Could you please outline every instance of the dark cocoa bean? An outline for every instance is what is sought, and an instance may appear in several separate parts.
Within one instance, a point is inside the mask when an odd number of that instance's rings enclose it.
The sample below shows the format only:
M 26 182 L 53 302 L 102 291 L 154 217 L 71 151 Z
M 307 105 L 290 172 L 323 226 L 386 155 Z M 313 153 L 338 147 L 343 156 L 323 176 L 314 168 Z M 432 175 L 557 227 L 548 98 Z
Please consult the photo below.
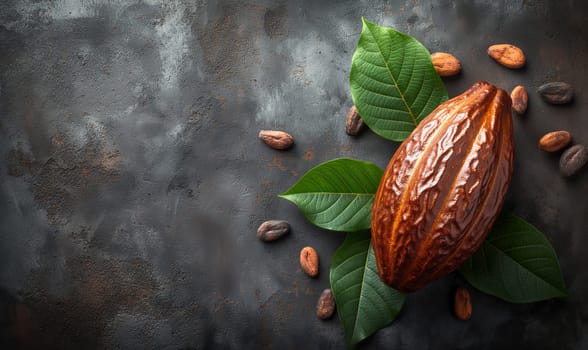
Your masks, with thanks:
M 325 289 L 321 294 L 318 301 L 316 310 L 316 314 L 319 319 L 325 320 L 331 318 L 334 313 L 336 306 L 335 300 L 331 289 Z
M 548 103 L 553 104 L 564 104 L 568 103 L 572 101 L 574 95 L 574 91 L 573 86 L 569 84 L 564 82 L 551 82 L 540 86 L 537 91 L 543 100 Z
M 569 148 L 562 153 L 559 164 L 561 173 L 565 176 L 571 176 L 578 172 L 588 161 L 588 148 L 583 145 L 578 144 Z
M 283 220 L 270 220 L 263 223 L 258 227 L 257 232 L 257 237 L 262 241 L 267 242 L 274 241 L 288 234 L 290 230 L 290 226 L 288 222 Z
M 357 109 L 354 104 L 350 109 L 347 115 L 346 122 L 346 133 L 353 136 L 357 135 L 361 131 L 364 126 L 363 120 L 359 114 Z

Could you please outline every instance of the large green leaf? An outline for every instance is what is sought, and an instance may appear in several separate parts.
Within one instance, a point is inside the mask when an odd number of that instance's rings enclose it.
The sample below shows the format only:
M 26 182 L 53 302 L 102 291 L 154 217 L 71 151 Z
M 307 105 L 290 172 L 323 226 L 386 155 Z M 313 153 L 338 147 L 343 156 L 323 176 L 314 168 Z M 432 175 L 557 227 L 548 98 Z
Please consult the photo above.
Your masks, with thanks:
M 311 169 L 304 175 L 288 190 L 279 196 L 293 202 L 299 207 L 309 221 L 320 227 L 332 230 L 349 232 L 370 229 L 371 209 L 375 193 L 384 171 L 374 164 L 362 161 L 344 158 L 340 158 L 323 163 Z
M 447 99 L 447 92 L 441 79 L 434 69 L 428 50 L 414 38 L 390 28 L 380 26 L 363 19 L 363 28 L 352 61 L 350 75 L 350 86 L 352 98 L 363 120 L 373 131 L 384 138 L 396 141 L 403 141 L 422 119 Z
M 347 343 L 352 347 L 375 332 L 391 323 L 396 317 L 402 308 L 405 298 L 403 294 L 385 285 L 379 278 L 369 232 L 360 232 L 347 235 L 343 243 L 335 253 L 332 262 L 330 272 L 330 283 L 336 302 L 339 317 L 344 325 Z
M 491 232 L 479 250 L 460 267 L 459 271 L 474 287 L 486 293 L 514 303 L 526 303 L 566 296 L 567 292 L 556 254 L 554 250 L 543 234 L 530 224 L 516 216 L 503 214 L 494 226 Z

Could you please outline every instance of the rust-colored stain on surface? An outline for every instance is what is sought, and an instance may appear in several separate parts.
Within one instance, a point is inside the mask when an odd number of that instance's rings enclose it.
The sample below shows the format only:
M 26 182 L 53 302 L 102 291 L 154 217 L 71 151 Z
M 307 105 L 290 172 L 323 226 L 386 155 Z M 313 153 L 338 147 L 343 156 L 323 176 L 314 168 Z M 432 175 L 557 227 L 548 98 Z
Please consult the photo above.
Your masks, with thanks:
M 314 150 L 313 148 L 309 148 L 305 153 L 303 157 L 304 160 L 308 161 L 314 159 L 315 153 L 314 155 Z
M 61 224 L 67 222 L 76 202 L 97 190 L 98 185 L 116 181 L 120 173 L 121 155 L 119 150 L 107 150 L 99 136 L 93 135 L 88 142 L 81 146 L 76 145 L 72 142 L 62 133 L 57 133 L 50 139 L 52 147 L 49 158 L 43 160 L 37 159 L 34 155 L 25 151 L 21 146 L 7 152 L 5 156 L 7 167 L 7 174 L 16 177 L 24 177 L 26 182 L 30 184 L 35 200 L 46 210 L 49 222 L 53 224 Z
M 57 277 L 49 266 L 42 267 L 32 272 L 29 277 L 30 290 L 24 296 L 24 302 L 30 311 L 30 315 L 23 319 L 35 319 L 32 324 L 20 325 L 27 334 L 28 338 L 33 340 L 35 346 L 43 346 L 49 348 L 72 348 L 77 344 L 84 344 L 93 348 L 107 345 L 100 343 L 106 326 L 118 314 L 122 312 L 132 313 L 137 310 L 149 311 L 154 302 L 159 286 L 152 276 L 149 263 L 137 258 L 126 260 L 100 258 L 96 256 L 81 256 L 65 261 L 64 274 L 73 286 L 66 294 L 57 296 L 43 286 L 55 284 L 51 280 Z
M 283 165 L 281 156 L 275 155 L 272 158 L 272 163 L 273 167 L 277 168 L 280 170 L 284 171 L 287 169 L 286 166 Z

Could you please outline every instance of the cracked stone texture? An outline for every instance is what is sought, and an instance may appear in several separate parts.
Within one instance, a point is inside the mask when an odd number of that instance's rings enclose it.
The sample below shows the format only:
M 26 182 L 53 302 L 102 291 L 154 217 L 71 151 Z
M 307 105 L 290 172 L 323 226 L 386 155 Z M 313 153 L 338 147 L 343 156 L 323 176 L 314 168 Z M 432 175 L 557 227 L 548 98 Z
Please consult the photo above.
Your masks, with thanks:
M 588 144 L 588 96 L 586 3 L 579 1 L 419 1 L 359 1 L 49 0 L 3 0 L 0 7 L 0 347 L 32 349 L 288 349 L 302 347 L 337 349 L 345 347 L 342 325 L 336 317 L 326 322 L 317 319 L 313 309 L 322 290 L 328 287 L 329 261 L 344 236 L 313 227 L 293 205 L 276 197 L 313 166 L 336 157 L 353 157 L 385 166 L 398 145 L 365 130 L 358 138 L 345 135 L 344 120 L 351 103 L 348 84 L 349 65 L 361 28 L 361 16 L 417 37 L 431 51 L 449 51 L 462 60 L 463 74 L 445 81 L 451 97 L 478 80 L 488 80 L 508 90 L 521 83 L 530 91 L 530 107 L 525 117 L 514 116 L 517 160 L 507 207 L 542 230 L 556 249 L 571 296 L 565 299 L 522 305 L 511 305 L 471 289 L 474 309 L 471 321 L 459 322 L 451 313 L 451 291 L 467 282 L 454 273 L 410 296 L 397 321 L 364 342 L 358 348 L 437 349 L 500 349 L 505 348 L 588 349 L 588 237 L 588 170 L 568 180 L 558 174 L 558 156 L 539 152 L 535 143 L 546 131 L 570 129 L 575 143 Z M 505 70 L 486 56 L 486 47 L 502 41 L 522 46 L 529 60 L 525 70 Z M 576 85 L 576 100 L 571 106 L 548 106 L 534 93 L 537 86 L 557 79 Z M 290 220 L 293 232 L 283 240 L 266 245 L 255 238 L 256 226 L 268 219 Z M 296 147 L 286 152 L 273 151 L 257 139 L 259 129 L 283 129 L 296 137 Z M 319 279 L 309 279 L 298 266 L 298 251 L 307 244 L 317 248 L 322 262 Z

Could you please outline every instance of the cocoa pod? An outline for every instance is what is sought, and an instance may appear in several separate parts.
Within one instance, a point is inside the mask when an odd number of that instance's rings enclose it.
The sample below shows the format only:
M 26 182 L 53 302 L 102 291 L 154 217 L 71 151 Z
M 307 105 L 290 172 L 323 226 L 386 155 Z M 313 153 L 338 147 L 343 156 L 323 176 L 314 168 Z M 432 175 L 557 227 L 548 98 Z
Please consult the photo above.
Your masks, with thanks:
M 569 148 L 563 152 L 561 156 L 559 165 L 561 173 L 565 176 L 571 176 L 578 172 L 582 167 L 588 163 L 588 147 L 578 144 Z
M 383 282 L 402 292 L 412 292 L 456 269 L 477 250 L 484 240 L 497 217 L 502 206 L 511 178 L 513 166 L 513 134 L 510 97 L 505 91 L 485 82 L 478 82 L 462 94 L 443 103 L 423 120 L 400 146 L 390 161 L 381 180 L 375 196 L 372 212 L 372 241 L 379 275 Z
M 353 136 L 357 135 L 362 129 L 364 126 L 364 122 L 354 104 L 350 109 L 347 115 L 346 122 L 346 133 Z
M 539 149 L 549 152 L 555 152 L 560 150 L 567 146 L 571 141 L 571 134 L 567 131 L 562 130 L 550 132 L 541 137 L 538 144 Z
M 284 236 L 290 232 L 290 226 L 288 222 L 283 220 L 271 220 L 263 222 L 258 228 L 257 231 L 257 236 L 261 241 L 268 242 L 274 241 Z
M 434 68 L 438 74 L 442 77 L 447 77 L 456 75 L 460 73 L 462 68 L 461 63 L 456 57 L 448 53 L 442 52 L 438 52 L 431 54 L 431 57 Z
M 321 294 L 318 301 L 316 309 L 316 314 L 319 319 L 326 320 L 330 318 L 334 313 L 336 306 L 335 300 L 331 289 L 325 289 Z
M 261 140 L 269 146 L 275 149 L 280 150 L 284 150 L 290 148 L 294 143 L 294 139 L 291 135 L 287 133 L 282 131 L 268 130 L 261 130 L 258 135 Z
M 572 101 L 574 95 L 574 91 L 573 86 L 567 83 L 563 82 L 552 82 L 541 85 L 537 90 L 537 91 L 543 100 L 548 103 L 553 104 L 564 104 L 568 103 Z
M 520 68 L 524 66 L 526 62 L 526 58 L 523 52 L 519 47 L 509 44 L 498 44 L 488 47 L 487 54 L 497 62 L 503 66 L 508 68 L 515 69 Z
M 318 254 L 314 248 L 307 246 L 302 249 L 300 253 L 300 264 L 303 270 L 311 277 L 317 277 L 319 273 L 319 259 Z
M 520 115 L 522 115 L 526 112 L 528 104 L 528 95 L 526 90 L 523 86 L 519 85 L 512 90 L 510 97 L 512 101 L 512 107 L 514 111 Z
M 457 318 L 461 320 L 465 321 L 471 318 L 472 312 L 471 296 L 468 290 L 462 287 L 456 289 L 454 296 L 454 313 Z

